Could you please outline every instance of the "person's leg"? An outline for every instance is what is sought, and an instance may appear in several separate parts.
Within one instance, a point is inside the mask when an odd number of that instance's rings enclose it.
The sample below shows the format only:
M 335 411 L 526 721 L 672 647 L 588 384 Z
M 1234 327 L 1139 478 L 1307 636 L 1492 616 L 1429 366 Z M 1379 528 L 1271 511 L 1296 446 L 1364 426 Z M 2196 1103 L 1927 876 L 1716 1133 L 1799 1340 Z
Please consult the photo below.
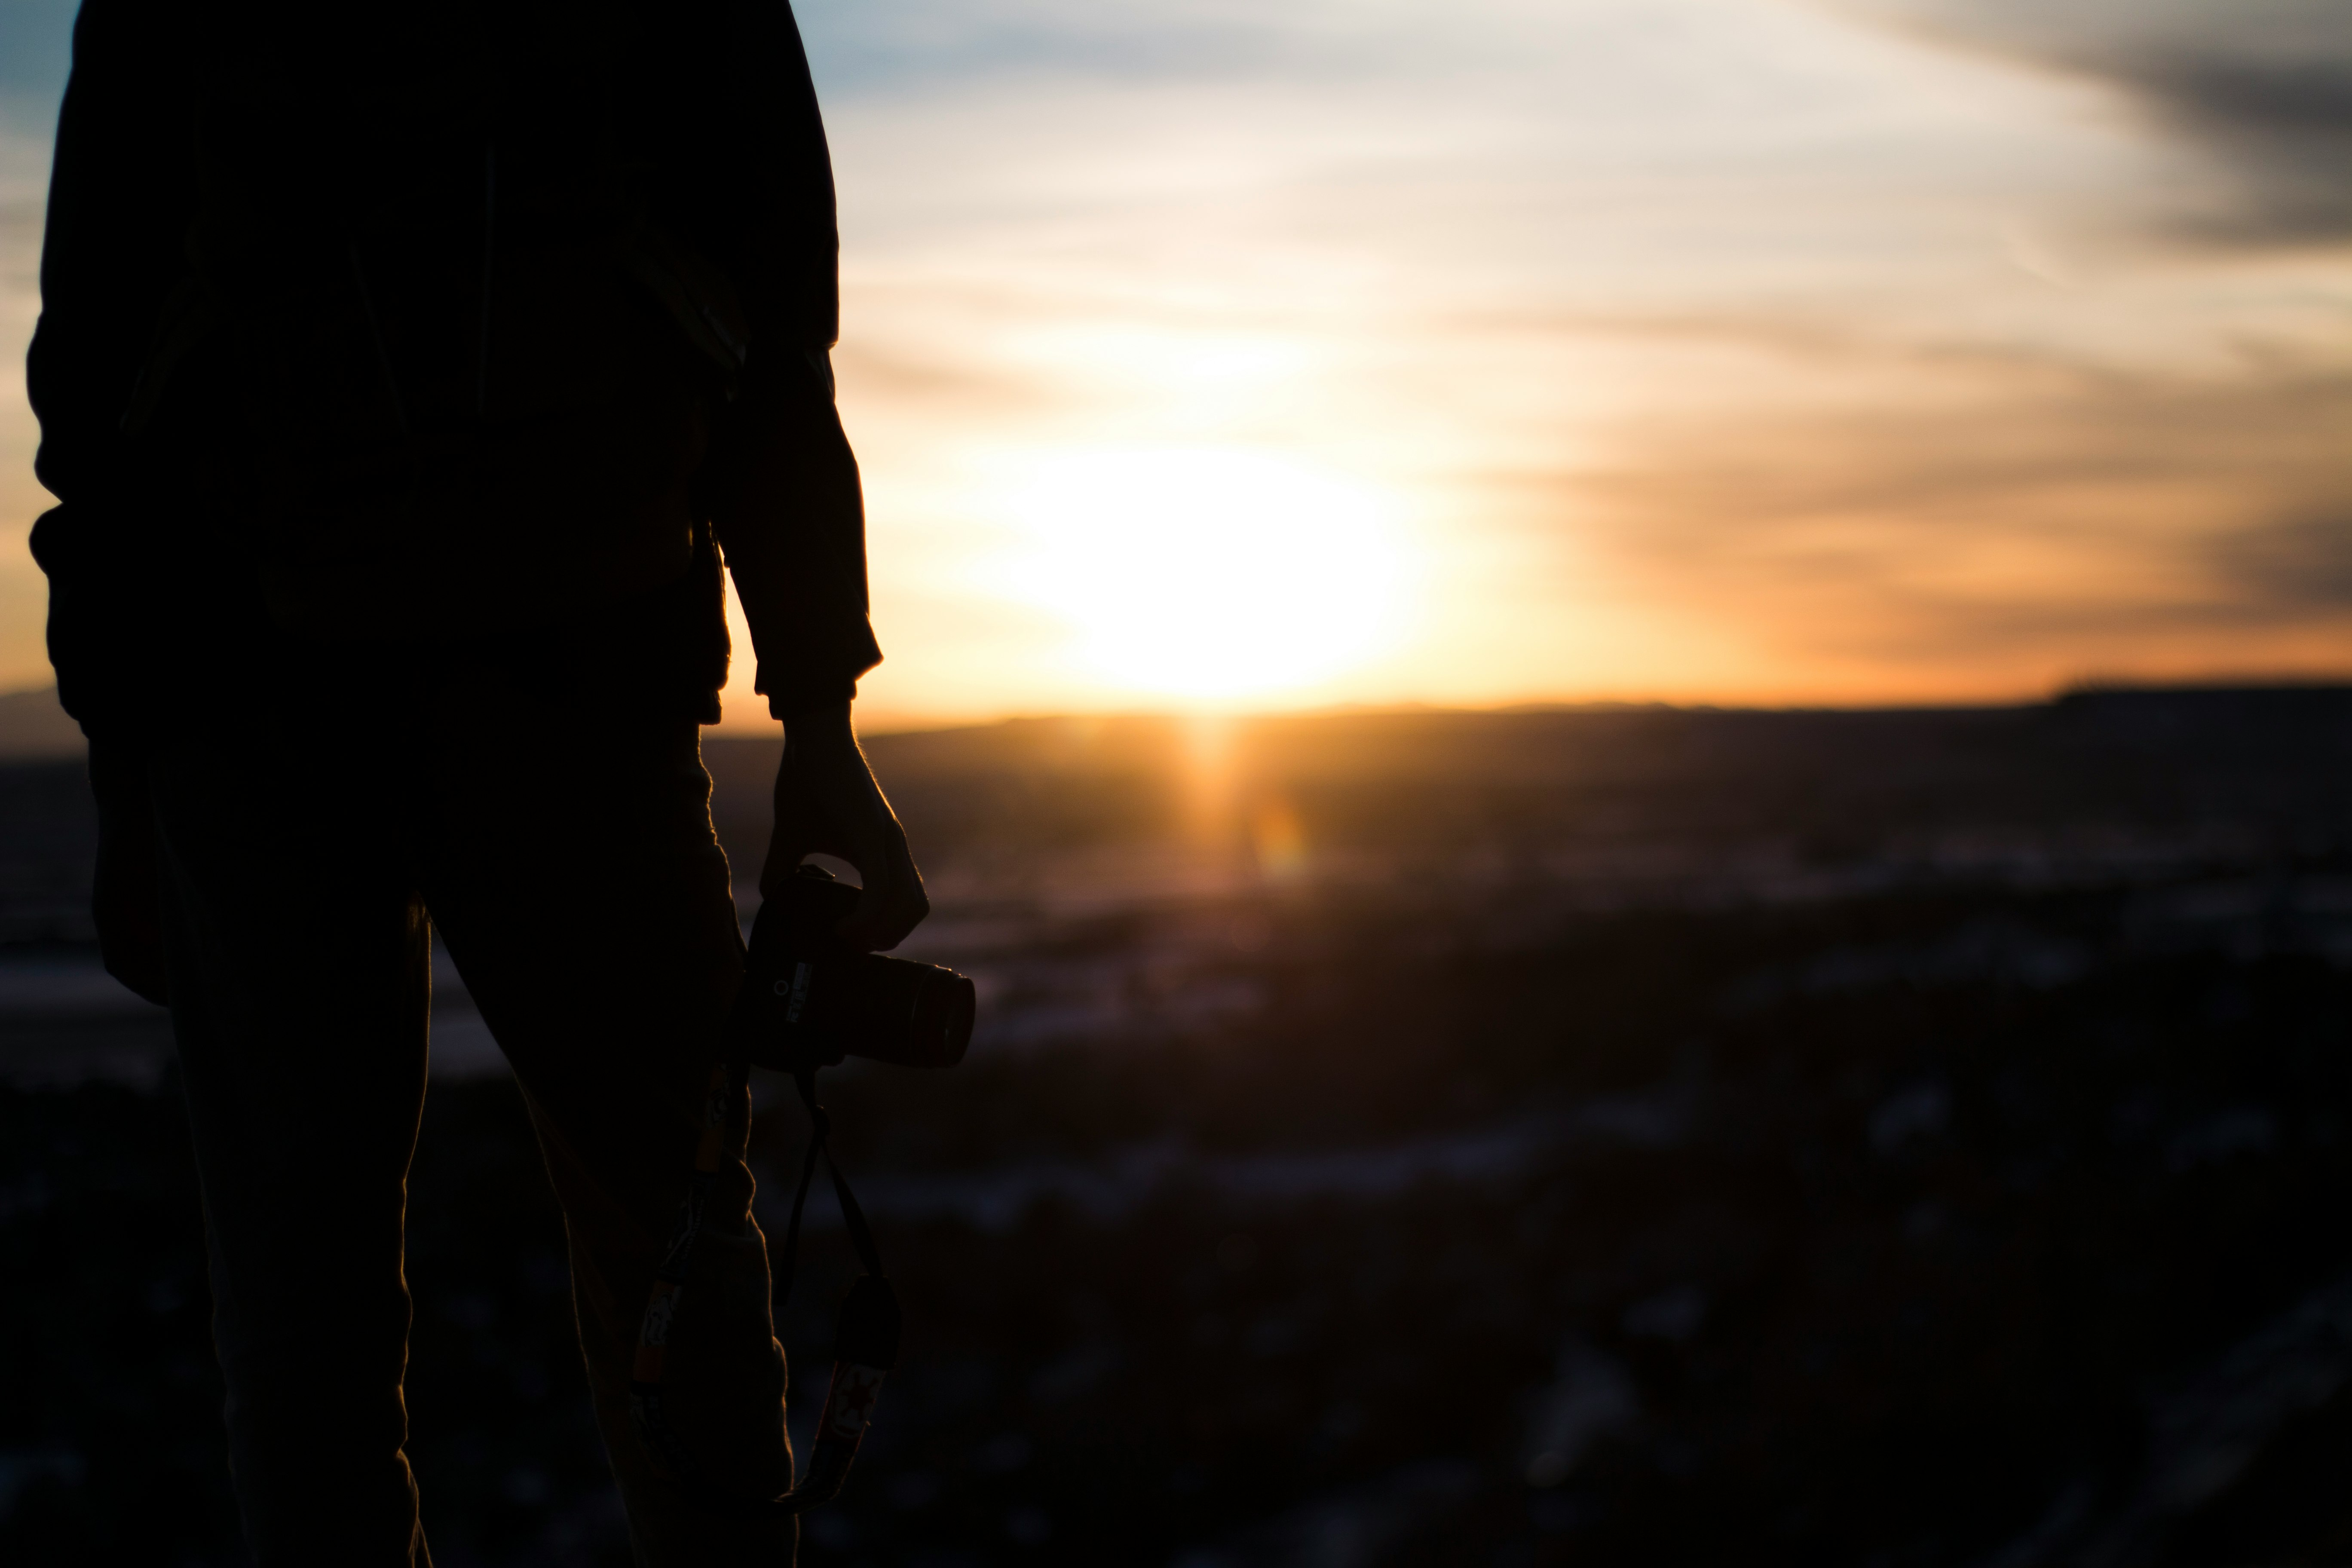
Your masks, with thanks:
M 747 1522 L 714 1518 L 688 1505 L 642 1452 L 629 1424 L 627 1384 L 640 1319 L 687 1185 L 720 1026 L 741 975 L 740 940 L 725 858 L 712 834 L 695 721 L 667 705 L 614 700 L 537 711 L 480 687 L 437 707 L 425 788 L 432 810 L 420 861 L 427 900 L 446 946 L 521 1082 L 568 1222 L 579 1326 L 599 1419 L 642 1560 L 659 1568 L 772 1567 L 791 1561 L 796 1531 L 791 1520 Z M 766 1247 L 749 1212 L 752 1181 L 741 1157 L 749 1106 L 740 1102 L 712 1209 L 673 1322 L 664 1383 L 675 1426 L 709 1483 L 742 1497 L 774 1495 L 792 1484 L 792 1458 L 782 1422 L 783 1359 L 771 1329 Z
M 215 732 L 166 744 L 152 765 L 164 872 L 169 985 L 204 1199 L 235 1485 L 259 1568 L 428 1563 L 404 1443 L 403 1382 L 411 1308 L 402 1266 L 404 1184 L 425 1090 L 429 965 L 427 925 L 403 874 L 389 789 L 370 747 L 320 739 L 299 746 L 258 723 L 241 733 Z

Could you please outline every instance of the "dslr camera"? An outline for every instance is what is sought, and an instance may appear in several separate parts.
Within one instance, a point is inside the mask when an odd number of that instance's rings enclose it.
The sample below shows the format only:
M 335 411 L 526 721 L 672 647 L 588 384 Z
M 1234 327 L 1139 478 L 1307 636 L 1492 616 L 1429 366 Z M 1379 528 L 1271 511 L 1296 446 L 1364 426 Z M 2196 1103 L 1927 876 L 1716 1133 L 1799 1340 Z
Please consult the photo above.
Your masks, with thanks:
M 802 865 L 780 893 L 765 901 L 756 916 L 749 946 L 747 977 L 728 1028 L 735 1055 L 762 1068 L 797 1073 L 835 1064 L 852 1055 L 907 1067 L 946 1068 L 960 1063 L 969 1045 L 977 1005 L 972 981 L 946 968 L 857 951 L 841 940 L 835 928 L 856 908 L 861 891 L 814 865 Z

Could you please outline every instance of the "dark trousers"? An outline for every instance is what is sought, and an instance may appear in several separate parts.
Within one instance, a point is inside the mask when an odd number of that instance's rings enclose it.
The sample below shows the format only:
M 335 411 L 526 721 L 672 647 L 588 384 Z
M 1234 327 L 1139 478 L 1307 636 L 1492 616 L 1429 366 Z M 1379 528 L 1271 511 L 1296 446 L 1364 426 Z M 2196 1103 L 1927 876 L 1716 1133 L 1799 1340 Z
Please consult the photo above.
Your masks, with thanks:
M 577 1320 L 596 1408 L 642 1564 L 789 1564 L 793 1524 L 715 1521 L 687 1507 L 643 1456 L 628 1426 L 626 1384 L 639 1315 L 686 1185 L 719 1025 L 740 977 L 739 938 L 725 858 L 713 836 L 695 718 L 677 702 L 607 688 L 553 701 L 498 663 L 384 656 L 315 686 L 289 719 L 196 711 L 154 753 L 151 778 L 164 860 L 171 992 L 203 1190 L 235 1485 L 261 1567 L 427 1563 L 408 1460 L 403 1382 L 411 1306 L 402 1265 L 405 1183 L 426 1084 L 430 931 L 436 927 L 520 1080 L 567 1222 Z M 749 1215 L 748 1100 L 738 1105 L 713 1215 L 677 1312 L 665 1382 L 674 1422 L 713 1482 L 748 1493 L 784 1490 L 793 1468 L 782 1417 L 784 1359 L 772 1334 L 765 1241 Z

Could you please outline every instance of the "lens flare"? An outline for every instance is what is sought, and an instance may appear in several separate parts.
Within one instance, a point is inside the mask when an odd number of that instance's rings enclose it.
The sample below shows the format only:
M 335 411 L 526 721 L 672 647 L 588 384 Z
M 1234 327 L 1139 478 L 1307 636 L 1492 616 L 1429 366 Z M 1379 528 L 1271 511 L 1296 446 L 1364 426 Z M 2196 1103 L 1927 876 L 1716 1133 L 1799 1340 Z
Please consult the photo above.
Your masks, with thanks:
M 1288 800 L 1276 796 L 1260 804 L 1251 822 L 1252 847 L 1261 878 L 1267 883 L 1279 886 L 1303 880 L 1308 869 L 1308 849 L 1303 826 Z

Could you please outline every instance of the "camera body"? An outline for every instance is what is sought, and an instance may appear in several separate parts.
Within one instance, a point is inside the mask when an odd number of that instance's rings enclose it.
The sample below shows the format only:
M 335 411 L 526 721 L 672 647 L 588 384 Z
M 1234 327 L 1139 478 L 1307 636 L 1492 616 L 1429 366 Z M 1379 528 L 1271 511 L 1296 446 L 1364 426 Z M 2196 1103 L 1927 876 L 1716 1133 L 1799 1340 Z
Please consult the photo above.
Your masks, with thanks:
M 750 942 L 746 980 L 729 1026 L 730 1054 L 761 1067 L 795 1073 L 835 1064 L 848 1054 L 912 1068 L 947 1068 L 960 1063 L 969 1044 L 977 1005 L 972 981 L 946 968 L 857 951 L 841 940 L 835 928 L 856 908 L 861 892 L 815 866 L 804 865 L 758 910 Z

